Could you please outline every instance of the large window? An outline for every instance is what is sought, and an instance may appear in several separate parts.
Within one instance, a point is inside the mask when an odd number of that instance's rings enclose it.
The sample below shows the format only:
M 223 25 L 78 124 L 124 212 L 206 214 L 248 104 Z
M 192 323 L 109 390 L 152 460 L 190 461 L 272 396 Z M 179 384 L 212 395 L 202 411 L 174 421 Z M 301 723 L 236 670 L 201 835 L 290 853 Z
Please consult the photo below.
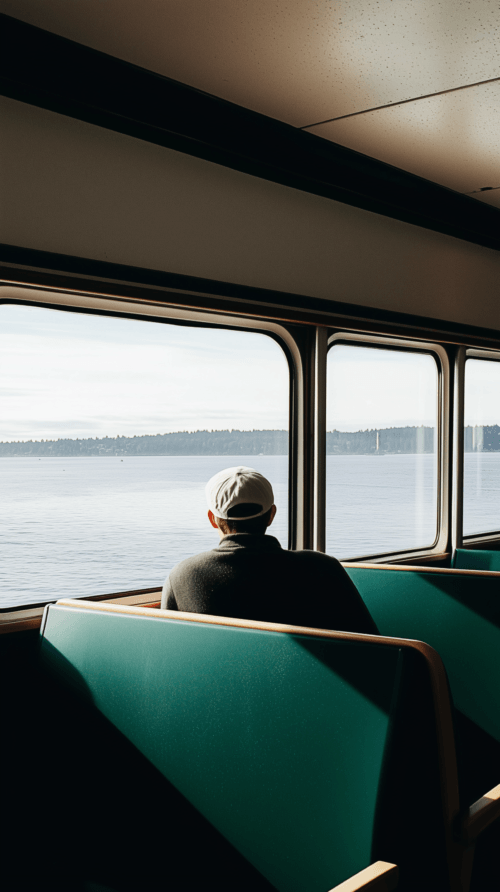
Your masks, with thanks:
M 437 449 L 438 415 L 438 366 L 432 354 L 338 342 L 332 346 L 328 355 L 327 380 L 327 448 L 326 551 L 342 559 L 432 547 L 436 541 L 438 526 L 438 472 Z
M 464 535 L 468 536 L 491 532 L 500 531 L 500 362 L 469 358 L 465 365 L 464 446 L 464 484 L 463 529 Z
M 287 547 L 289 367 L 283 349 L 270 336 L 254 332 L 87 315 L 33 307 L 6 305 L 0 306 L 0 464 L 2 560 L 0 570 L 0 607 L 40 602 L 58 597 L 87 596 L 161 585 L 170 568 L 187 556 L 215 547 L 219 539 L 206 518 L 205 483 L 218 469 L 242 464 L 257 468 L 273 482 L 278 512 L 271 531 Z

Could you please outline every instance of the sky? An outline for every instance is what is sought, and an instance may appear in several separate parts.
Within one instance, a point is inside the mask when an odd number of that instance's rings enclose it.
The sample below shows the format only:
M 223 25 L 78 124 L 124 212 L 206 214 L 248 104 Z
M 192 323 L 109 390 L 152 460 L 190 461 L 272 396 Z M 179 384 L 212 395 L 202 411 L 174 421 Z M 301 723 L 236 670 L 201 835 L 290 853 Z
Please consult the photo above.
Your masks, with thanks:
M 274 340 L 263 334 L 202 328 L 64 312 L 45 308 L 0 305 L 0 441 L 15 440 L 128 436 L 203 429 L 287 429 L 289 402 L 288 365 L 283 350 Z
M 287 429 L 289 404 L 288 362 L 276 341 L 263 334 L 105 317 L 34 307 L 0 305 L 0 441 L 140 435 L 204 429 Z M 397 426 L 437 424 L 437 367 L 433 356 L 378 348 L 336 344 L 328 353 L 327 404 L 327 428 L 348 431 Z M 466 424 L 500 424 L 500 363 L 469 360 L 466 367 Z
M 337 344 L 330 349 L 327 362 L 327 430 L 353 431 L 380 428 L 428 425 L 435 426 L 437 418 L 437 367 L 435 359 L 430 355 L 343 344 Z
M 465 378 L 464 425 L 478 426 L 500 424 L 500 363 L 495 361 L 478 360 L 471 358 L 466 361 Z

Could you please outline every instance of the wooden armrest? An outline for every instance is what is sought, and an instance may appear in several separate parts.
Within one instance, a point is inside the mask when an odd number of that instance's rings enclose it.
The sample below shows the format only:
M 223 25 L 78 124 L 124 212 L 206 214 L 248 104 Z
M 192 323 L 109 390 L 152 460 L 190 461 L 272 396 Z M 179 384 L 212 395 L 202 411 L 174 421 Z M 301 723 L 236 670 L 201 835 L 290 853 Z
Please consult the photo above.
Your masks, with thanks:
M 361 890 L 370 890 L 370 892 L 390 892 L 396 887 L 399 876 L 399 871 L 397 866 L 393 864 L 381 861 L 378 861 L 368 867 L 334 888 L 329 892 L 361 892 Z
M 460 829 L 460 840 L 466 843 L 470 843 L 497 818 L 500 816 L 500 785 L 497 785 L 472 805 L 463 819 Z

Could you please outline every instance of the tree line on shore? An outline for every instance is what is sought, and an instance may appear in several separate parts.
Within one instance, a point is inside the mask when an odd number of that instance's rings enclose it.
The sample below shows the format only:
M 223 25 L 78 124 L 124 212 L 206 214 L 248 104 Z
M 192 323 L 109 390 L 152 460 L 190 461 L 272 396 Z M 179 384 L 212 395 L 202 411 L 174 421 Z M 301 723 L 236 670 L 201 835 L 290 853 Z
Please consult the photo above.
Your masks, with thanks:
M 286 455 L 288 451 L 288 430 L 200 430 L 128 437 L 122 436 L 114 437 L 0 442 L 0 457 L 26 456 L 45 457 L 151 455 Z M 408 426 L 350 432 L 332 430 L 326 434 L 327 454 L 406 454 L 431 453 L 435 451 L 435 428 L 423 426 L 417 427 Z M 500 451 L 500 426 L 468 427 L 465 432 L 465 451 Z

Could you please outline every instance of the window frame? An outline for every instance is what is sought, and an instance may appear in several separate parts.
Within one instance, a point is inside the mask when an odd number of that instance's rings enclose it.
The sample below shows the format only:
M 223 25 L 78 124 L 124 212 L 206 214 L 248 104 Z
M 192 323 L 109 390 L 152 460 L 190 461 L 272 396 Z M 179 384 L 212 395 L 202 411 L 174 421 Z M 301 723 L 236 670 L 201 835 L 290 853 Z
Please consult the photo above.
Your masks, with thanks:
M 324 427 L 326 433 L 326 362 L 328 354 L 332 347 L 341 343 L 353 346 L 391 349 L 397 352 L 407 352 L 431 355 L 436 362 L 437 372 L 437 513 L 436 537 L 432 546 L 370 554 L 366 556 L 346 559 L 343 563 L 368 561 L 372 563 L 409 563 L 418 559 L 440 559 L 445 557 L 450 537 L 451 521 L 450 500 L 452 463 L 450 459 L 451 402 L 450 397 L 450 364 L 448 355 L 444 346 L 433 342 L 405 339 L 396 337 L 344 332 L 337 329 L 328 338 L 328 343 L 325 359 L 325 380 Z M 326 464 L 326 435 L 324 452 Z M 325 500 L 326 498 L 326 475 L 325 477 Z M 324 527 L 326 538 L 326 521 Z
M 450 372 L 453 351 L 451 346 L 426 340 L 360 331 L 332 325 L 331 318 L 301 319 L 292 311 L 273 318 L 273 306 L 250 306 L 234 298 L 221 309 L 217 293 L 208 295 L 152 288 L 146 298 L 106 292 L 106 282 L 100 283 L 102 291 L 74 290 L 66 282 L 63 287 L 10 284 L 0 284 L 0 303 L 12 303 L 122 318 L 129 318 L 250 331 L 267 334 L 281 345 L 288 363 L 290 379 L 289 433 L 289 547 L 325 550 L 326 450 L 326 386 L 328 350 L 336 343 L 386 348 L 432 355 L 436 361 L 438 376 L 438 427 L 437 432 L 438 466 L 437 538 L 432 547 L 370 555 L 364 559 L 376 563 L 418 563 L 447 559 L 450 548 L 461 544 L 463 490 L 459 485 L 463 459 L 463 432 L 464 372 L 466 356 L 500 361 L 500 350 L 457 347 L 454 376 Z M 41 618 L 44 603 L 0 610 L 0 633 L 8 630 L 2 621 L 9 619 L 10 630 L 15 631 L 22 626 L 22 613 L 30 623 L 38 621 L 32 616 L 35 611 Z M 467 543 L 500 541 L 500 531 L 467 538 Z M 95 596 L 108 600 L 135 596 L 149 599 L 155 596 L 129 592 Z M 206 302 L 207 297 L 214 305 L 213 310 Z
M 461 380 L 461 424 L 458 432 L 459 442 L 459 457 L 457 479 L 456 483 L 457 523 L 456 547 L 473 547 L 481 544 L 486 546 L 500 541 L 500 529 L 480 534 L 464 535 L 463 528 L 464 482 L 465 438 L 465 385 L 466 365 L 468 359 L 475 359 L 500 363 L 500 350 L 486 350 L 478 348 L 467 348 L 463 352 L 460 369 L 458 374 Z
M 64 311 L 118 318 L 129 318 L 141 321 L 162 322 L 183 325 L 195 324 L 210 328 L 237 330 L 266 334 L 282 348 L 289 373 L 288 441 L 289 445 L 288 480 L 288 548 L 307 548 L 307 531 L 303 522 L 309 495 L 305 482 L 307 478 L 304 465 L 307 461 L 305 442 L 306 411 L 308 400 L 305 391 L 304 357 L 296 338 L 286 326 L 268 319 L 217 310 L 213 311 L 151 301 L 146 301 L 77 292 L 46 290 L 19 286 L 0 285 L 0 306 L 7 304 L 41 307 Z M 57 597 L 46 601 L 0 608 L 0 633 L 38 627 L 46 605 L 55 602 Z M 139 592 L 119 592 L 86 597 L 85 600 L 111 600 L 133 597 L 151 600 L 154 589 L 146 589 Z

